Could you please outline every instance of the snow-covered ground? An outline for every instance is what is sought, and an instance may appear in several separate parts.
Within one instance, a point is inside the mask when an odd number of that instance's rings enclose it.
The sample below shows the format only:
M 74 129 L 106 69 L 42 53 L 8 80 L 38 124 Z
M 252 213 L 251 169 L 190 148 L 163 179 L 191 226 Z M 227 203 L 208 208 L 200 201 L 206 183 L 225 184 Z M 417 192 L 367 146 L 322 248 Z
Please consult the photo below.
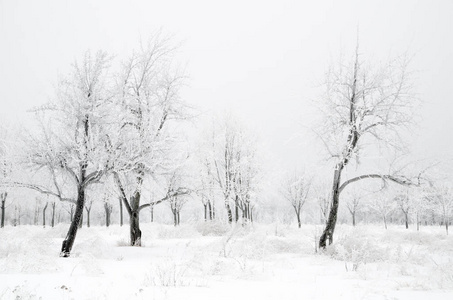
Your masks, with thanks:
M 379 226 L 365 225 L 354 228 L 340 224 L 336 230 L 336 243 L 323 254 L 315 254 L 315 240 L 322 228 L 307 224 L 299 229 L 280 224 L 264 225 L 256 224 L 248 228 L 237 227 L 233 229 L 217 224 L 184 225 L 178 228 L 156 224 L 142 224 L 144 247 L 127 247 L 128 227 L 100 227 L 84 228 L 79 231 L 70 259 L 58 258 L 61 243 L 66 233 L 67 225 L 60 225 L 54 228 L 43 228 L 32 226 L 7 227 L 0 230 L 0 299 L 211 299 L 434 299 L 453 299 L 453 238 L 446 235 L 442 227 L 422 227 L 420 232 L 395 226 L 386 230 Z

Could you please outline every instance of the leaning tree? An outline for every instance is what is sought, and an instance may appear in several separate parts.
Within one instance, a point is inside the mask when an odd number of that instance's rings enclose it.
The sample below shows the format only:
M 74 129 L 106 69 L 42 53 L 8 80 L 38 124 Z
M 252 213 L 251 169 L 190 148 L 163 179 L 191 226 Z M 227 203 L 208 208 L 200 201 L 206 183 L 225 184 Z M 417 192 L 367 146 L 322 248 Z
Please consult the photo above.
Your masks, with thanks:
M 31 169 L 48 175 L 50 184 L 46 186 L 32 183 L 14 183 L 15 185 L 30 188 L 45 194 L 57 197 L 60 201 L 67 201 L 75 204 L 75 211 L 67 235 L 63 242 L 60 256 L 69 257 L 85 207 L 86 197 L 88 187 L 97 182 L 111 169 L 110 151 L 106 131 L 111 121 L 108 112 L 110 95 L 106 85 L 106 77 L 109 61 L 106 53 L 100 51 L 94 55 L 87 51 L 81 63 L 75 63 L 71 73 L 59 82 L 55 100 L 48 104 L 35 110 L 39 120 L 39 133 L 30 136 L 27 141 L 29 148 L 26 159 L 26 163 Z
M 368 64 L 359 52 L 358 42 L 353 59 L 349 62 L 342 62 L 329 68 L 325 80 L 325 91 L 322 123 L 317 130 L 318 135 L 322 141 L 330 155 L 335 161 L 332 186 L 330 190 L 331 207 L 326 225 L 319 242 L 319 248 L 325 248 L 327 242 L 332 243 L 336 223 L 341 192 L 350 184 L 365 179 L 376 178 L 405 185 L 412 184 L 411 180 L 394 172 L 389 174 L 375 173 L 361 175 L 343 180 L 342 176 L 345 169 L 354 160 L 359 161 L 363 156 L 362 148 L 367 145 L 376 145 L 376 141 L 383 149 L 391 147 L 401 149 L 402 142 L 400 138 L 402 131 L 411 123 L 415 99 L 412 93 L 411 74 L 408 70 L 409 60 L 404 57 L 400 57 L 378 65 Z

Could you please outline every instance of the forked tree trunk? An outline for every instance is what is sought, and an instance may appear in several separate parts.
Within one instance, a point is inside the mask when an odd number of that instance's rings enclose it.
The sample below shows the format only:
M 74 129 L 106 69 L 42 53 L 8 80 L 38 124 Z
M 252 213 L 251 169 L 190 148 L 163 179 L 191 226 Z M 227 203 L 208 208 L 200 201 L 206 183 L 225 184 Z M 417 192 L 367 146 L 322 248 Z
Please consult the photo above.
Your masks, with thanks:
M 79 224 L 82 223 L 82 219 L 85 202 L 85 191 L 83 187 L 79 186 L 78 189 L 78 195 L 75 210 L 73 221 L 71 223 L 69 230 L 65 239 L 62 244 L 60 256 L 63 257 L 69 257 L 75 240 Z M 84 179 L 84 175 L 82 178 Z
M 43 209 L 43 228 L 45 228 L 46 222 L 46 210 L 48 206 L 48 204 L 47 202 Z

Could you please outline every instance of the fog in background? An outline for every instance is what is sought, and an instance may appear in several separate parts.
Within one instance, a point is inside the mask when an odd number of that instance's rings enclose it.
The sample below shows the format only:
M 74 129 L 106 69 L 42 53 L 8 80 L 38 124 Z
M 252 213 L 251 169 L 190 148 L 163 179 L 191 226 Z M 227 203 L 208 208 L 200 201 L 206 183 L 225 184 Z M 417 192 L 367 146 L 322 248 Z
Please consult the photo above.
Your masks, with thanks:
M 198 108 L 200 125 L 212 116 L 228 111 L 239 116 L 249 127 L 258 132 L 268 158 L 277 166 L 285 168 L 295 165 L 314 165 L 324 157 L 319 154 L 320 143 L 312 144 L 315 139 L 309 129 L 312 125 L 324 72 L 330 63 L 337 60 L 341 53 L 350 55 L 355 46 L 358 30 L 361 51 L 377 61 L 406 52 L 413 57 L 411 67 L 416 78 L 414 90 L 422 101 L 417 126 L 409 137 L 415 157 L 423 156 L 442 160 L 442 166 L 449 167 L 451 157 L 453 124 L 451 120 L 453 87 L 451 76 L 453 69 L 453 1 L 230 1 L 222 3 L 213 1 L 167 1 L 160 3 L 145 1 L 0 1 L 0 118 L 9 122 L 31 124 L 29 120 L 33 116 L 26 110 L 43 104 L 53 97 L 58 77 L 67 73 L 75 60 L 80 59 L 86 50 L 105 50 L 119 59 L 126 57 L 153 33 L 159 30 L 174 35 L 174 40 L 181 42 L 178 56 L 189 78 L 182 94 L 184 101 Z

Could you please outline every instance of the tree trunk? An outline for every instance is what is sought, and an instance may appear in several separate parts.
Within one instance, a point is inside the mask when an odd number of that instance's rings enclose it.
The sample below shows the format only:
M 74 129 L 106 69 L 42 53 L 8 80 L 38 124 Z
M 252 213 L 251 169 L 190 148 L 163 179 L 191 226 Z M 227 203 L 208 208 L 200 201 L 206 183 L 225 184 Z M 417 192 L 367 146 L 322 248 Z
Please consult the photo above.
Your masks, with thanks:
M 130 245 L 133 246 L 141 246 L 141 231 L 139 227 L 139 212 L 138 210 L 134 210 L 130 216 Z
M 2 194 L 1 195 L 1 221 L 0 228 L 2 228 L 4 227 L 5 215 L 5 209 L 6 195 L 5 195 L 6 193 Z
M 177 211 L 177 224 L 179 227 L 180 223 L 180 213 L 181 212 Z
M 154 221 L 154 205 L 150 205 L 150 222 L 153 223 Z
M 205 203 L 203 204 L 204 208 L 204 220 L 206 223 L 207 219 L 207 203 Z
M 353 212 L 352 215 L 352 221 L 354 228 L 356 225 L 356 219 L 355 212 Z
M 225 205 L 227 212 L 228 219 L 228 223 L 231 224 L 233 222 L 233 218 L 231 208 L 228 202 L 226 201 Z
M 338 212 L 340 191 L 339 190 L 341 178 L 341 174 L 344 167 L 343 161 L 337 165 L 334 174 L 333 184 L 331 192 L 332 197 L 331 206 L 328 219 L 323 233 L 320 238 L 319 243 L 319 249 L 325 249 L 327 244 L 327 239 L 329 242 L 329 246 L 333 241 L 333 235 L 335 228 L 337 217 Z
M 123 226 L 123 206 L 122 199 L 123 198 L 119 197 L 119 202 L 120 218 L 120 226 Z
M 81 212 L 80 220 L 78 226 L 78 227 L 80 230 L 83 226 L 83 208 L 82 210 L 82 214 Z
M 208 211 L 209 219 L 212 220 L 213 220 L 214 217 L 213 214 L 212 208 L 211 201 L 208 201 L 207 205 L 208 207 Z
M 447 219 L 445 223 L 446 231 L 447 236 L 448 234 L 449 224 L 449 220 Z
M 56 203 L 54 202 L 51 203 L 52 211 L 51 226 L 53 228 L 55 224 L 55 209 Z
M 409 214 L 405 213 L 405 228 L 408 229 L 409 228 L 408 225 L 408 215 Z
M 419 213 L 417 213 L 416 217 L 417 227 L 417 231 L 419 231 L 420 224 L 419 217 Z
M 85 204 L 85 192 L 84 187 L 78 186 L 78 195 L 73 220 L 71 223 L 69 230 L 65 239 L 62 244 L 62 247 L 60 255 L 62 257 L 69 257 L 74 243 L 79 225 L 82 223 L 83 212 Z
M 111 209 L 110 205 L 108 204 L 110 203 L 105 202 L 104 205 L 106 221 L 106 227 L 109 227 L 110 223 Z
M 383 219 L 385 227 L 386 231 L 387 229 L 387 222 L 386 217 L 384 214 Z
M 237 223 L 239 219 L 239 212 L 238 201 L 238 197 L 236 194 L 235 201 L 235 222 Z
M 297 212 L 296 213 L 298 224 L 298 228 L 301 228 L 301 221 L 300 216 L 300 212 L 301 211 Z
M 47 202 L 43 209 L 43 228 L 45 228 L 46 222 L 46 213 L 45 215 L 46 211 L 47 207 L 48 207 L 48 203 Z

